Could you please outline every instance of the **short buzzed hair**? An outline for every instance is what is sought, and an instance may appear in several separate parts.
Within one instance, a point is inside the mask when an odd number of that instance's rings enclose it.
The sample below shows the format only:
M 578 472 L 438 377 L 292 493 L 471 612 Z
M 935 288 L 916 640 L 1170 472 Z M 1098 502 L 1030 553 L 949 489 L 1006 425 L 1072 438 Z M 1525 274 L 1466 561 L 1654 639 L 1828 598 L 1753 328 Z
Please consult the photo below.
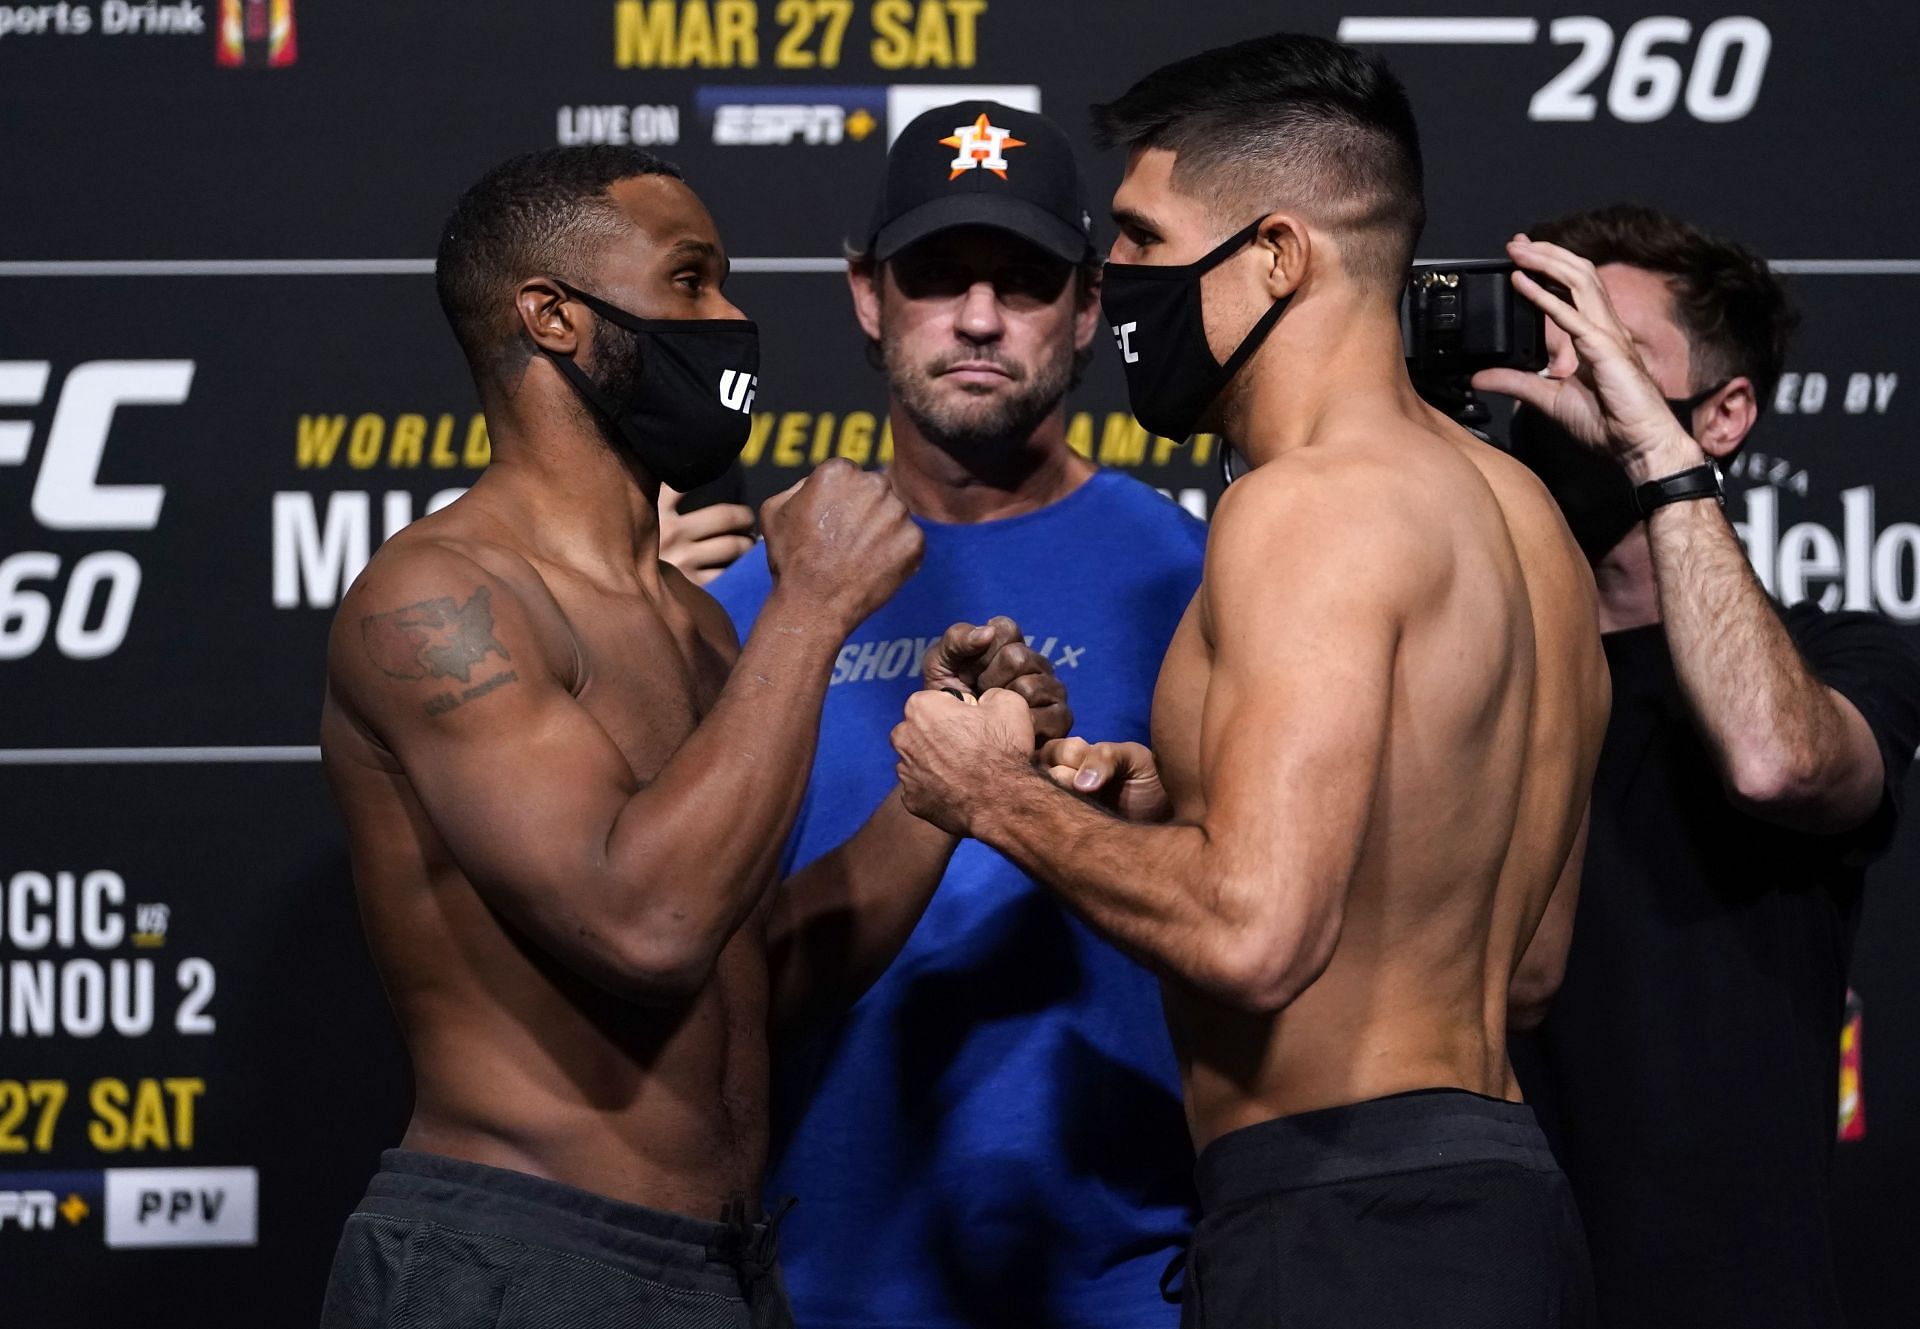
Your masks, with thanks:
M 1740 375 L 1752 380 L 1756 399 L 1763 411 L 1771 402 L 1799 315 L 1766 260 L 1746 247 L 1642 204 L 1617 204 L 1540 223 L 1529 231 L 1530 237 L 1558 244 L 1598 266 L 1617 263 L 1649 271 L 1665 279 L 1673 295 L 1675 316 L 1689 342 L 1691 389 L 1698 391 Z
M 627 222 L 607 191 L 618 181 L 648 174 L 681 178 L 679 168 L 643 150 L 612 145 L 546 149 L 513 157 L 488 172 L 461 197 L 442 231 L 435 266 L 437 294 L 454 332 L 476 373 L 487 365 L 525 359 L 533 348 L 515 334 L 511 292 L 530 277 L 548 275 L 585 285 L 600 245 L 621 233 Z
M 1157 147 L 1176 153 L 1171 179 L 1181 191 L 1205 200 L 1211 212 L 1232 225 L 1245 225 L 1263 211 L 1292 206 L 1336 236 L 1346 266 L 1359 282 L 1400 294 L 1425 220 L 1422 159 L 1412 110 L 1403 86 L 1380 59 L 1321 37 L 1283 32 L 1210 50 L 1153 71 L 1113 102 L 1093 108 L 1100 146 Z

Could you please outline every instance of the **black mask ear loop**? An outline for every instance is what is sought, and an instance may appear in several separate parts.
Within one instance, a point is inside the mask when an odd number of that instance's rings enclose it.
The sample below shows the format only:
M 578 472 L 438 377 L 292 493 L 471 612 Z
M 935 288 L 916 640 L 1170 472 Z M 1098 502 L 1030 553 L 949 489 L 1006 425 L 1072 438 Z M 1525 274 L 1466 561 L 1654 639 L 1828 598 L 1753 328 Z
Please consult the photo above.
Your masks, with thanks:
M 1292 292 L 1278 298 L 1247 333 L 1220 371 L 1218 388 L 1213 395 L 1215 401 L 1247 360 L 1256 352 L 1293 298 Z M 1213 252 L 1221 257 L 1207 256 L 1212 260 L 1202 272 L 1218 264 L 1234 248 L 1250 243 L 1265 219 L 1263 215 Z M 1237 478 L 1232 465 L 1233 446 L 1222 436 L 1221 468 L 1223 489 Z
M 1225 364 L 1221 366 L 1219 383 L 1222 391 L 1251 356 L 1257 351 L 1292 299 L 1292 292 L 1276 299 L 1268 310 L 1249 331 Z
M 1250 244 L 1257 234 L 1259 226 L 1267 219 L 1264 214 L 1223 240 L 1212 250 L 1187 266 L 1188 275 L 1198 277 L 1218 266 L 1229 257 Z
M 1690 437 L 1693 436 L 1692 416 L 1694 411 L 1732 382 L 1732 378 L 1726 378 L 1711 386 L 1684 398 L 1667 398 L 1667 403 L 1681 425 Z
M 626 311 L 555 277 L 554 282 L 570 299 L 581 303 L 601 318 L 632 331 L 645 331 L 645 327 L 639 326 L 642 322 Z
M 571 357 L 557 354 L 544 347 L 538 347 L 572 384 L 580 395 L 600 414 L 610 427 L 615 427 L 621 409 L 609 400 L 591 378 Z M 554 277 L 554 282 L 569 298 L 582 304 L 599 317 L 617 326 L 625 326 L 624 312 Z

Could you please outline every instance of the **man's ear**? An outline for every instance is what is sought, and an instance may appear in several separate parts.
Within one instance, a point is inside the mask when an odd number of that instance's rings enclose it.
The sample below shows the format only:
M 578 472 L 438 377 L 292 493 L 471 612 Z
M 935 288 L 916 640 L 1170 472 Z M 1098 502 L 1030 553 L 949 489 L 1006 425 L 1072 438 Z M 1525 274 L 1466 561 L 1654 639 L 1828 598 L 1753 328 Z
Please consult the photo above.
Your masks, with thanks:
M 857 322 L 868 339 L 877 343 L 881 337 L 881 285 L 884 281 L 884 264 L 869 260 L 855 260 L 848 263 L 847 279 Z
M 1096 273 L 1081 290 L 1081 278 L 1077 270 L 1070 279 L 1076 290 L 1076 306 L 1074 330 L 1076 352 L 1085 352 L 1099 333 L 1103 320 L 1103 312 L 1100 304 L 1101 276 Z
M 532 278 L 520 285 L 515 294 L 515 311 L 523 330 L 535 346 L 554 354 L 571 358 L 579 348 L 585 335 L 582 306 L 569 300 L 557 283 L 548 278 Z
M 1261 221 L 1254 237 L 1253 248 L 1261 253 L 1266 263 L 1264 281 L 1269 299 L 1276 300 L 1294 293 L 1302 282 L 1313 256 L 1313 243 L 1306 225 L 1299 215 L 1275 211 Z
M 1732 379 L 1712 397 L 1695 409 L 1694 420 L 1698 426 L 1696 436 L 1704 451 L 1716 459 L 1723 459 L 1734 454 L 1759 418 L 1759 406 L 1751 380 L 1743 375 Z

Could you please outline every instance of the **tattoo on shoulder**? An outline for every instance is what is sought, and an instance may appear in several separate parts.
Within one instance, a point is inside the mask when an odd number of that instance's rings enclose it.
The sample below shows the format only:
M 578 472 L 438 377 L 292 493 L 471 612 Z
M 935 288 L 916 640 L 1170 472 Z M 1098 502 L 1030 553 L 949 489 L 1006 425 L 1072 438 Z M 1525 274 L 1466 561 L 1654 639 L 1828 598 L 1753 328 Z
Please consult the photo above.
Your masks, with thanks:
M 493 634 L 494 624 L 489 587 L 477 586 L 462 606 L 452 596 L 426 600 L 395 611 L 368 615 L 361 620 L 363 644 L 371 662 L 388 676 L 401 679 L 450 678 L 471 684 L 473 671 L 492 652 L 509 661 L 509 653 Z
M 503 671 L 459 692 L 449 690 L 436 695 L 426 702 L 424 709 L 428 716 L 439 716 L 481 697 L 499 688 L 517 681 L 517 671 Z

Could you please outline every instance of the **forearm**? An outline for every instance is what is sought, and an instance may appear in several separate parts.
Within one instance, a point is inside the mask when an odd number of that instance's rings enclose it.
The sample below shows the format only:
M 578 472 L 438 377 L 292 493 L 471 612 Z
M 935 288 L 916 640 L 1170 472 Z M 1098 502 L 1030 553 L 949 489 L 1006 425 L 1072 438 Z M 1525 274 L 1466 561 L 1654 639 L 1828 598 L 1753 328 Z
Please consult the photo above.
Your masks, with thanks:
M 696 949 L 715 953 L 744 921 L 766 889 L 801 802 L 815 750 L 820 712 L 839 635 L 811 606 L 798 605 L 775 590 L 714 705 L 649 784 L 630 796 L 614 820 L 600 865 L 616 889 L 640 906 L 628 924 L 665 929 Z
M 1151 969 L 1237 1005 L 1272 1008 L 1282 1004 L 1307 981 L 1305 949 L 1240 882 L 1201 826 L 1186 823 L 1138 824 L 1124 821 L 1058 786 L 1037 771 L 1016 769 L 998 776 L 973 817 L 972 833 L 1054 890 L 1088 924 Z
M 876 981 L 905 945 L 943 876 L 959 840 L 906 811 L 895 788 L 851 839 L 785 880 L 777 890 L 768 921 L 768 953 L 771 987 L 770 1029 L 777 1038 L 849 1007 Z
M 1659 603 L 1677 677 L 1726 784 L 1741 798 L 1754 803 L 1794 802 L 1828 782 L 1847 759 L 1848 747 L 1840 713 L 1829 690 L 1809 671 L 1750 566 L 1739 541 L 1719 506 L 1703 500 L 1669 504 L 1654 511 L 1648 525 Z

